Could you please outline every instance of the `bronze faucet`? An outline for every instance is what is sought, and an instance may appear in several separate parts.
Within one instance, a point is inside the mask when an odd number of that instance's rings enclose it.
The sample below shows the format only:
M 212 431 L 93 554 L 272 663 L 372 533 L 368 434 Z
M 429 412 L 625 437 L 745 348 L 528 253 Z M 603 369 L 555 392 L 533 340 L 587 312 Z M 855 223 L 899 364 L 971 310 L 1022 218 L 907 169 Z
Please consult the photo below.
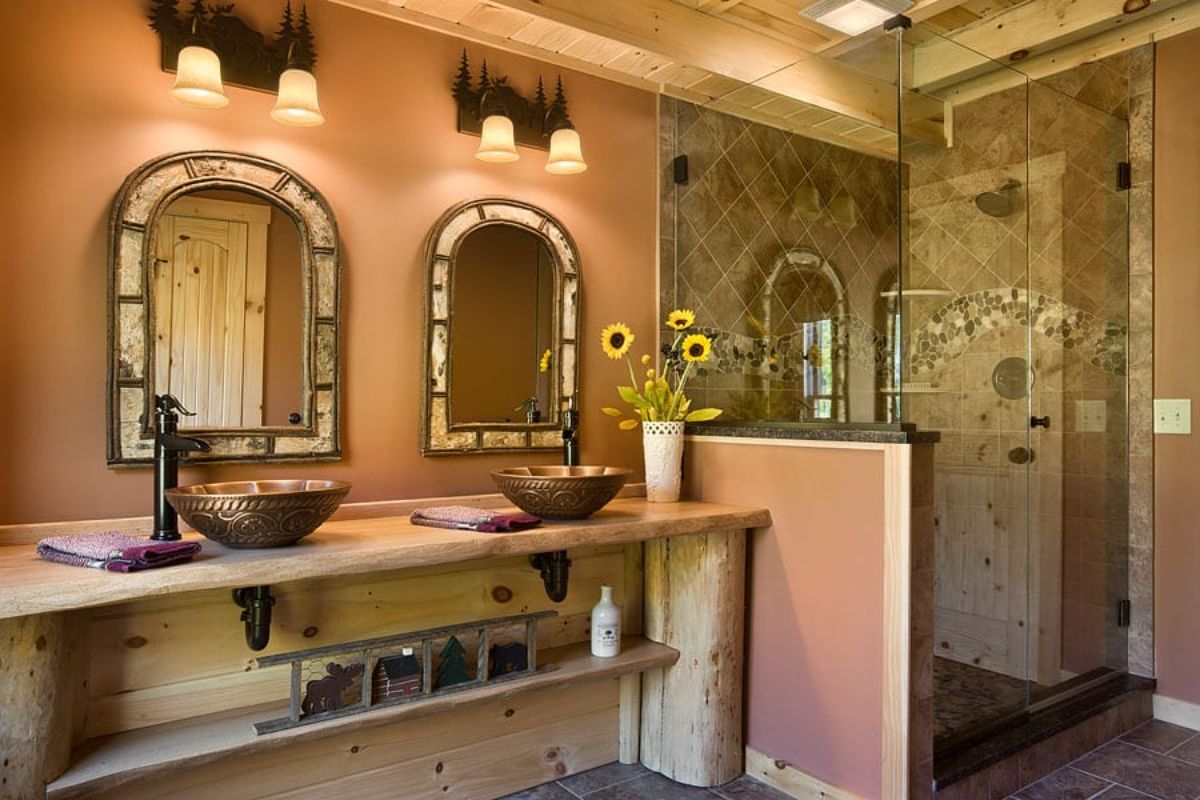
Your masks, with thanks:
M 165 491 L 178 485 L 179 454 L 185 452 L 208 452 L 212 449 L 206 441 L 176 434 L 180 413 L 194 417 L 172 394 L 155 395 L 155 421 L 154 524 L 151 539 L 161 541 L 175 541 L 181 539 L 176 511 L 167 501 Z

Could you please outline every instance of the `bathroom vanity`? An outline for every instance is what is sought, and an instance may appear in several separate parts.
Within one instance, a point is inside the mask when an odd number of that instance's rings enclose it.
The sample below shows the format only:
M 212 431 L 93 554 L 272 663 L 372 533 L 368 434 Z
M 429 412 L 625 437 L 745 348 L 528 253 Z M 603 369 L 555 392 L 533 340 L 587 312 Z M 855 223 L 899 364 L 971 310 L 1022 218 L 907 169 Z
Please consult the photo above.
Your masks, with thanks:
M 142 533 L 149 519 L 0 527 L 0 631 L 7 642 L 0 665 L 0 707 L 10 722 L 1 728 L 6 798 L 37 798 L 45 781 L 51 798 L 328 797 L 336 780 L 338 796 L 491 798 L 616 760 L 638 762 L 677 781 L 702 786 L 720 785 L 743 772 L 742 679 L 746 529 L 770 524 L 767 510 L 706 503 L 651 504 L 629 491 L 591 519 L 500 535 L 415 527 L 407 519 L 413 508 L 447 500 L 353 504 L 343 508 L 313 535 L 292 548 L 231 551 L 208 541 L 194 563 L 136 574 L 115 574 L 48 563 L 37 558 L 34 543 L 46 535 L 116 528 Z M 288 713 L 289 677 L 286 667 L 255 668 L 255 657 L 440 626 L 553 609 L 559 614 L 540 621 L 538 663 L 556 665 L 519 681 L 491 683 L 419 702 L 384 706 L 355 715 L 256 736 L 252 723 Z M 277 598 L 269 647 L 257 655 L 247 648 L 231 589 L 268 584 Z M 593 658 L 588 647 L 588 612 L 607 582 L 624 612 L 623 653 L 612 659 Z M 566 549 L 572 561 L 568 597 L 551 603 L 530 555 Z M 503 508 L 503 497 L 481 495 L 452 501 Z

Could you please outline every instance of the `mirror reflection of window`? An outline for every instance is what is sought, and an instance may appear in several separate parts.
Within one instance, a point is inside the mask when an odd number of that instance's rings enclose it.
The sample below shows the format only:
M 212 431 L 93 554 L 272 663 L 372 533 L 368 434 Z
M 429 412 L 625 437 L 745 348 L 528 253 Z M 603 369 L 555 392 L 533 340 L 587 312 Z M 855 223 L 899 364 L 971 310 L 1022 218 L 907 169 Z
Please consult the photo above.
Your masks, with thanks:
M 485 225 L 466 235 L 455 256 L 451 307 L 455 332 L 450 352 L 451 422 L 525 423 L 533 411 L 543 423 L 553 421 L 552 363 L 544 373 L 541 369 L 544 354 L 553 347 L 554 268 L 548 248 L 541 236 L 512 224 Z
M 301 369 L 303 298 L 299 231 L 294 221 L 275 205 L 253 194 L 229 190 L 208 190 L 185 195 L 168 206 L 158 218 L 153 282 L 155 393 L 173 393 L 195 416 L 183 421 L 188 429 L 286 427 L 303 412 Z

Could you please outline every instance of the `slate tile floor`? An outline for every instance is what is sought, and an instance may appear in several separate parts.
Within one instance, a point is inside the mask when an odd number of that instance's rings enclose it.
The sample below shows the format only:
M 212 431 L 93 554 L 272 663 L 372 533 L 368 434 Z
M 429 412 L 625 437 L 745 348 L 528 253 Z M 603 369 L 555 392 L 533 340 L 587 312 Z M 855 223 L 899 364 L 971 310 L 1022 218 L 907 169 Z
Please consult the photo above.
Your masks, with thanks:
M 1066 767 L 1019 791 L 1009 800 L 1145 800 L 1150 797 L 1159 800 L 1200 800 L 1200 732 L 1161 721 L 1152 720 L 1087 754 Z
M 745 775 L 728 784 L 711 790 L 679 785 L 638 765 L 623 765 L 616 762 L 509 796 L 503 800 L 792 800 L 787 796 Z
M 1013 795 L 1009 800 L 1200 800 L 1200 732 L 1159 721 L 1149 721 Z M 787 796 L 747 776 L 712 790 L 679 785 L 637 765 L 610 764 L 506 797 L 502 800 L 791 800 Z

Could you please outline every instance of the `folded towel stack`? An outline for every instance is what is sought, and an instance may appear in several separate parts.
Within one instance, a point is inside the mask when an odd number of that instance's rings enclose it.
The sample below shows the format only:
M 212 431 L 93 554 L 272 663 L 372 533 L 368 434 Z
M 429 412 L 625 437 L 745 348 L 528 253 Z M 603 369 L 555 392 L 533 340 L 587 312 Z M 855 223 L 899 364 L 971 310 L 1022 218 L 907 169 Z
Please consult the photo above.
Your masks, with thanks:
M 172 565 L 188 561 L 202 549 L 200 543 L 183 541 L 159 542 L 119 532 L 112 531 L 101 533 L 48 537 L 37 544 L 38 555 L 50 561 L 117 572 L 131 572 Z
M 411 514 L 410 520 L 413 524 L 434 527 L 492 533 L 519 531 L 539 525 L 542 520 L 538 517 L 524 513 L 510 514 L 499 514 L 489 510 L 463 506 L 447 506 L 418 509 Z

